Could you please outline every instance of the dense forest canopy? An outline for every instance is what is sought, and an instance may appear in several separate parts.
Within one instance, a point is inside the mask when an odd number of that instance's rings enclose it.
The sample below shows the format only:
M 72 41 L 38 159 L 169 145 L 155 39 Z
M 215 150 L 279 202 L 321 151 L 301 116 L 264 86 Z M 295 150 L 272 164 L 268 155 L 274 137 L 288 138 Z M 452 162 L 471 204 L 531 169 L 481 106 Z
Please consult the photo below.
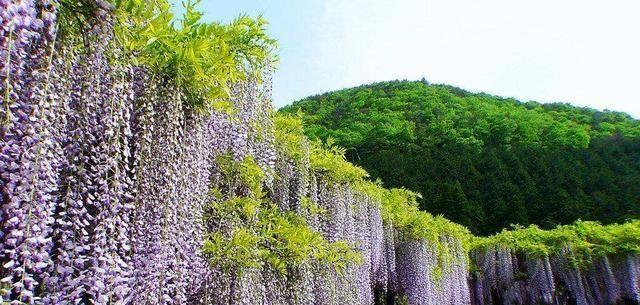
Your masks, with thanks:
M 300 114 L 305 122 L 306 133 L 313 139 L 330 140 L 345 148 L 348 160 L 362 166 L 375 178 L 380 178 L 387 186 L 404 187 L 422 194 L 421 208 L 467 226 L 475 233 L 486 234 L 497 232 L 512 224 L 538 224 L 544 229 L 578 220 L 596 220 L 606 223 L 619 222 L 638 217 L 640 212 L 640 122 L 624 113 L 575 107 L 568 104 L 527 102 L 480 93 L 472 93 L 452 86 L 428 84 L 425 80 L 382 82 L 310 97 L 283 108 L 281 112 Z

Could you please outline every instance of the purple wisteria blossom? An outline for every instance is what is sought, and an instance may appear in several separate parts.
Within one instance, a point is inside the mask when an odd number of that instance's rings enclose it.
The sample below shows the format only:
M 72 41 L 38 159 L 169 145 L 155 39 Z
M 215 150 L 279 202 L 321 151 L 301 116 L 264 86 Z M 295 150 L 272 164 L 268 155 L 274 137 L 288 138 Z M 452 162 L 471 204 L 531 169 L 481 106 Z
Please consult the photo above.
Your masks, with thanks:
M 595 258 L 586 269 L 578 267 L 567 258 L 572 256 L 570 246 L 566 247 L 558 254 L 542 258 L 516 254 L 506 247 L 498 246 L 492 249 L 478 250 L 471 254 L 478 267 L 472 278 L 473 304 L 516 304 L 525 305 L 544 304 L 553 305 L 570 304 L 593 305 L 639 304 L 638 297 L 638 258 L 632 255 L 619 257 L 606 257 Z

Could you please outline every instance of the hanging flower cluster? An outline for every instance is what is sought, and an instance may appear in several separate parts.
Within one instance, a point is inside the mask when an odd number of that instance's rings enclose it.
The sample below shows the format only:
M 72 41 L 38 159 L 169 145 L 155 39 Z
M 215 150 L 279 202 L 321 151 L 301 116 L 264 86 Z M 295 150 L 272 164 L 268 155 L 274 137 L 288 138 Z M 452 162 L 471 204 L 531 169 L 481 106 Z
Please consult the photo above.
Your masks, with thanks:
M 201 252 L 204 238 L 203 208 L 206 202 L 215 145 L 213 135 L 219 134 L 216 117 L 193 109 L 192 97 L 186 98 L 182 87 L 177 87 L 155 71 L 127 65 L 133 61 L 113 39 L 112 5 L 102 1 L 55 2 L 43 1 L 1 1 L 0 58 L 1 66 L 0 185 L 2 200 L 0 211 L 0 299 L 13 304 L 185 304 L 195 297 L 210 271 Z M 64 20 L 57 23 L 57 8 Z
M 0 185 L 2 200 L 0 212 L 0 291 L 4 295 L 11 295 L 14 300 L 29 302 L 37 298 L 35 291 L 42 283 L 51 265 L 50 250 L 52 246 L 51 233 L 52 217 L 57 190 L 55 180 L 59 161 L 54 140 L 52 114 L 54 107 L 50 101 L 53 91 L 42 83 L 48 83 L 52 62 L 48 60 L 55 37 L 55 3 L 44 1 L 0 1 L 0 105 Z
M 555 285 L 551 268 L 548 258 L 533 258 L 525 259 L 512 254 L 511 250 L 504 247 L 498 247 L 484 252 L 474 253 L 473 259 L 478 265 L 478 272 L 474 278 L 475 284 L 474 297 L 476 304 L 489 304 L 505 302 L 509 304 L 553 304 Z M 528 287 L 524 282 L 527 270 L 532 276 L 527 279 Z M 495 291 L 502 291 L 499 295 L 500 300 L 494 300 Z M 520 266 L 527 268 L 520 271 Z M 478 274 L 482 274 L 481 280 Z
M 406 239 L 402 238 L 398 248 L 398 273 L 399 283 L 410 304 L 470 304 L 467 276 L 467 268 L 465 263 L 466 255 L 459 241 L 443 236 L 441 240 L 442 244 L 429 243 L 423 240 Z M 446 246 L 446 255 L 450 255 L 450 258 L 444 258 L 436 247 Z
M 134 181 L 132 177 L 130 140 L 132 136 L 131 124 L 133 89 L 128 79 L 131 70 L 125 66 L 110 65 L 104 55 L 107 48 L 108 34 L 99 33 L 94 38 L 95 53 L 89 54 L 78 53 L 72 50 L 64 50 L 65 61 L 57 60 L 52 73 L 59 81 L 54 85 L 58 96 L 58 107 L 64 111 L 59 113 L 57 130 L 59 134 L 55 141 L 60 144 L 62 159 L 59 173 L 59 197 L 55 208 L 52 238 L 54 245 L 52 270 L 47 280 L 49 293 L 44 300 L 46 303 L 79 302 L 89 297 L 105 304 L 111 300 L 122 300 L 128 293 L 131 274 L 129 254 L 130 246 L 130 212 L 132 208 Z
M 412 193 L 401 190 L 387 191 L 378 184 L 365 181 L 366 173 L 361 169 L 346 162 L 342 151 L 309 141 L 303 134 L 300 119 L 286 116 L 275 116 L 277 153 L 276 174 L 273 195 L 279 200 L 281 209 L 295 211 L 306 218 L 309 225 L 330 241 L 346 241 L 363 256 L 360 264 L 348 266 L 339 272 L 318 264 L 312 264 L 312 273 L 302 282 L 313 282 L 314 289 L 306 291 L 305 299 L 314 304 L 387 304 L 407 295 L 410 304 L 469 304 L 470 300 L 467 283 L 466 250 L 462 246 L 462 239 L 467 237 L 459 227 L 417 211 Z M 425 254 L 424 260 L 412 258 L 416 265 L 404 265 L 403 244 L 396 241 L 400 235 L 405 236 L 404 241 L 432 246 L 439 249 Z M 439 298 L 420 298 L 411 290 L 414 286 L 418 289 L 431 289 Z M 432 232 L 425 236 L 413 233 L 423 230 Z M 434 269 L 424 265 L 428 261 L 435 261 Z M 438 273 L 438 284 L 434 284 L 433 273 Z
M 495 236 L 477 239 L 471 254 L 475 269 L 472 275 L 472 294 L 473 304 L 542 304 L 557 305 L 564 304 L 597 305 L 640 304 L 640 260 L 638 256 L 640 241 L 640 222 L 635 221 L 626 224 L 605 226 L 589 222 L 582 222 L 548 231 L 541 230 L 536 227 L 521 228 L 511 231 L 505 231 Z
M 638 304 L 638 281 L 637 272 L 639 266 L 637 257 L 632 256 L 614 257 L 601 257 L 591 263 L 588 269 L 582 270 L 570 261 L 570 248 L 566 248 L 562 253 L 556 256 L 540 258 L 517 255 L 509 249 L 500 247 L 496 249 L 474 253 L 474 259 L 477 263 L 479 268 L 473 277 L 473 294 L 474 304 L 565 304 L 569 303 L 582 304 L 610 305 L 623 303 Z

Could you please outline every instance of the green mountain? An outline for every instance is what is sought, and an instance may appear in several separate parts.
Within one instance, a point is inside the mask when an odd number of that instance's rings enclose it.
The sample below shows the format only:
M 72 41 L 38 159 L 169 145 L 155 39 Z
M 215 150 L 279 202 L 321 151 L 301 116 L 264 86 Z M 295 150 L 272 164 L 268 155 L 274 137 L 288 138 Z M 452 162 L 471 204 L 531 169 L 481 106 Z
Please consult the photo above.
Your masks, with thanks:
M 305 98 L 281 109 L 285 113 L 299 113 L 305 123 L 305 131 L 309 137 L 332 141 L 346 149 L 348 160 L 365 168 L 373 178 L 379 178 L 389 187 L 404 187 L 422 194 L 421 208 L 467 226 L 476 234 L 491 234 L 513 224 L 537 224 L 546 229 L 578 220 L 597 220 L 607 224 L 640 217 L 640 122 L 624 113 L 576 107 L 568 104 L 527 102 L 480 93 L 473 93 L 448 85 L 432 85 L 423 80 L 382 82 Z

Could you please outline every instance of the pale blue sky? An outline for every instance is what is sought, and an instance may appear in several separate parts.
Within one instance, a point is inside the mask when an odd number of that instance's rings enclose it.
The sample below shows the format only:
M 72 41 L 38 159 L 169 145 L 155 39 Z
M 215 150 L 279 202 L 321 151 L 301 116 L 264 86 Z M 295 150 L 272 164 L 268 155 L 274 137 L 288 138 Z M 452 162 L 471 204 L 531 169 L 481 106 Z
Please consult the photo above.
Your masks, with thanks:
M 559 101 L 596 108 L 628 112 L 640 119 L 640 1 L 630 0 L 527 0 L 314 0 L 246 0 L 226 1 L 206 0 L 201 4 L 207 19 L 227 21 L 244 12 L 252 16 L 261 14 L 270 21 L 269 33 L 279 41 L 281 62 L 274 78 L 274 103 L 278 107 L 309 95 L 381 80 L 427 78 L 430 82 L 451 84 L 469 90 L 544 102 Z

